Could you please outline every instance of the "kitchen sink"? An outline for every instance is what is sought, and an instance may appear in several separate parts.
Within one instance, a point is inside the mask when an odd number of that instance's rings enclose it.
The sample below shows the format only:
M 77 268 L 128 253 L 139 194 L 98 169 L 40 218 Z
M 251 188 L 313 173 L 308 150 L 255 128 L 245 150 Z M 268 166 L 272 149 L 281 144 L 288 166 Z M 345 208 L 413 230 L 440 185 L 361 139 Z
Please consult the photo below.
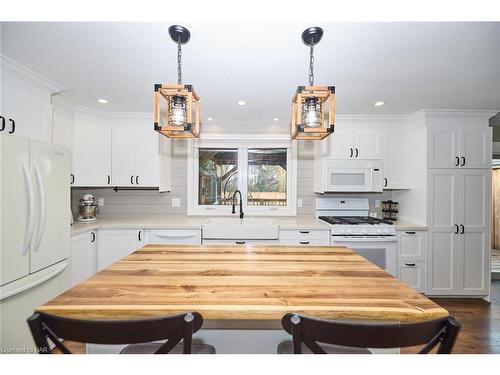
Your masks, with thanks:
M 279 227 L 273 219 L 259 218 L 245 218 L 241 219 L 237 218 L 212 218 L 202 225 L 202 234 L 204 239 L 278 239 L 279 231 Z

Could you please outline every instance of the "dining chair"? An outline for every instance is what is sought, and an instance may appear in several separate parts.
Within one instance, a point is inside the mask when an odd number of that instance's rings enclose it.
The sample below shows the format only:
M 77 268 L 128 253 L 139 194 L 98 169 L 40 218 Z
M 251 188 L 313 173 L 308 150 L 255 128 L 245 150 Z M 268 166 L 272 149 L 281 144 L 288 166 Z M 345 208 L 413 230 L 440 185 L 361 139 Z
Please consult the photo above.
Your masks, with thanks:
M 62 317 L 44 313 L 34 313 L 27 321 L 38 350 L 40 354 L 51 354 L 49 339 L 63 354 L 72 354 L 62 340 L 74 341 L 81 343 L 107 344 L 112 345 L 127 344 L 120 354 L 215 354 L 215 347 L 202 343 L 193 344 L 192 335 L 202 327 L 203 319 L 198 312 L 189 312 L 176 315 L 133 320 L 85 320 Z M 164 342 L 153 342 L 161 340 Z
M 346 322 L 317 319 L 290 313 L 282 317 L 282 325 L 285 331 L 292 335 L 293 340 L 283 342 L 278 345 L 278 354 L 371 354 L 370 348 L 396 348 L 418 346 L 423 346 L 418 353 L 426 354 L 436 347 L 438 354 L 451 353 L 461 326 L 452 316 L 434 320 L 411 323 L 399 323 L 389 324 Z

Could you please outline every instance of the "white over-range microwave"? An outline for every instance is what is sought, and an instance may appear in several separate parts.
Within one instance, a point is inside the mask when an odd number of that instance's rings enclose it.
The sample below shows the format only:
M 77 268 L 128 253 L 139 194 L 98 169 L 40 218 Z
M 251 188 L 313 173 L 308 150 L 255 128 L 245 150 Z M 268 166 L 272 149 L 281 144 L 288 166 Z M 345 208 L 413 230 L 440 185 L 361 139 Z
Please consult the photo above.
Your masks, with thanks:
M 336 192 L 383 192 L 383 161 L 363 160 L 346 160 L 324 159 L 322 162 L 322 174 L 315 178 L 315 192 L 321 193 Z M 321 171 L 314 171 L 317 173 Z

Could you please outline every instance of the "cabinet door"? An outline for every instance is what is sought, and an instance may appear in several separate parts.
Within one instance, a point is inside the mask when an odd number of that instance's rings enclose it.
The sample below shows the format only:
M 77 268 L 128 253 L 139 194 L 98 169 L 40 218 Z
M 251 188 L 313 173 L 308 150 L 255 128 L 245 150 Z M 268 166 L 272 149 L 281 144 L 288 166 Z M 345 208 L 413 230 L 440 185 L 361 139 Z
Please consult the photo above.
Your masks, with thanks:
M 425 247 L 426 232 L 420 231 L 397 231 L 398 245 L 398 261 L 425 261 L 426 256 Z
M 470 295 L 485 295 L 488 293 L 487 286 L 489 275 L 490 232 L 491 180 L 491 170 L 460 170 L 462 190 L 462 210 L 459 215 L 460 217 L 461 231 L 465 233 L 458 235 L 461 237 L 459 274 L 460 282 L 459 286 L 461 294 Z
M 112 181 L 114 186 L 133 186 L 135 183 L 135 165 L 136 143 L 137 142 L 134 127 L 116 126 L 112 130 Z
M 98 249 L 97 266 L 99 271 L 133 252 L 144 245 L 144 233 L 143 229 L 100 229 L 98 232 Z
M 491 168 L 491 160 L 492 152 L 491 148 L 492 136 L 492 128 L 461 127 L 460 132 L 460 165 L 464 168 Z
M 435 127 L 431 127 L 428 132 L 428 168 L 457 168 L 457 163 L 461 161 L 456 159 L 460 156 L 459 149 L 459 128 L 456 126 L 437 126 Z
M 6 284 L 27 275 L 29 271 L 29 255 L 30 221 L 30 214 L 34 219 L 34 193 L 29 157 L 30 149 L 28 140 L 21 138 L 0 134 L 0 285 Z
M 135 171 L 136 179 L 134 182 L 140 186 L 151 187 L 159 187 L 159 161 L 160 157 L 159 152 L 159 133 L 152 131 L 149 127 L 146 129 L 137 129 L 135 133 Z
M 383 158 L 382 148 L 383 138 L 383 130 L 378 126 L 363 127 L 354 128 L 354 158 L 360 159 L 379 160 Z
M 389 128 L 386 131 L 384 146 L 384 189 L 410 189 L 410 162 L 411 144 L 409 131 L 400 131 Z
M 96 233 L 93 231 L 74 236 L 71 239 L 71 256 L 70 261 L 71 283 L 71 287 L 94 275 L 97 271 L 96 262 L 97 250 Z
M 31 245 L 30 272 L 32 273 L 68 258 L 70 254 L 70 188 L 68 178 L 70 170 L 71 160 L 70 152 L 66 147 L 31 140 L 31 159 L 36 197 L 36 214 L 34 235 Z
M 429 170 L 428 209 L 428 221 L 429 225 L 428 238 L 428 252 L 427 257 L 428 267 L 427 279 L 428 285 L 427 290 L 427 294 L 442 295 L 453 294 L 457 289 L 459 262 L 459 235 L 455 233 L 457 230 L 457 217 L 460 210 L 460 192 L 459 177 L 454 170 L 439 170 Z
M 333 134 L 327 138 L 322 144 L 323 148 L 321 154 L 324 158 L 339 159 L 351 159 L 354 155 L 353 136 L 353 132 L 352 128 L 348 124 L 344 125 L 335 125 L 335 130 Z
M 401 281 L 407 283 L 411 287 L 423 293 L 425 292 L 426 278 L 425 262 L 415 262 L 408 261 L 399 263 L 398 276 Z
M 93 123 L 91 117 L 83 122 L 75 120 L 73 151 L 73 170 L 75 182 L 72 186 L 107 186 L 111 185 L 111 128 L 99 123 Z
M 148 231 L 148 243 L 155 244 L 178 245 L 184 244 L 185 245 L 201 245 L 201 231 L 198 229 L 152 229 Z

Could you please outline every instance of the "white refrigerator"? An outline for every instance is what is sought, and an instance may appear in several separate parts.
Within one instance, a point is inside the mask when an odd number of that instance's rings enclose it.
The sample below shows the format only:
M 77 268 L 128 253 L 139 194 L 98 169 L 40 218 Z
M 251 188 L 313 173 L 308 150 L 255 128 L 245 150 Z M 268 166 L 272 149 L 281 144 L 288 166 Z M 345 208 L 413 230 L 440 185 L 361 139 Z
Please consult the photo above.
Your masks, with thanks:
M 71 159 L 70 151 L 65 147 L 18 137 L 0 134 L 0 353 L 18 353 L 29 352 L 34 346 L 26 321 L 36 307 L 55 297 L 69 286 L 68 266 L 70 253 L 70 186 L 69 182 Z

